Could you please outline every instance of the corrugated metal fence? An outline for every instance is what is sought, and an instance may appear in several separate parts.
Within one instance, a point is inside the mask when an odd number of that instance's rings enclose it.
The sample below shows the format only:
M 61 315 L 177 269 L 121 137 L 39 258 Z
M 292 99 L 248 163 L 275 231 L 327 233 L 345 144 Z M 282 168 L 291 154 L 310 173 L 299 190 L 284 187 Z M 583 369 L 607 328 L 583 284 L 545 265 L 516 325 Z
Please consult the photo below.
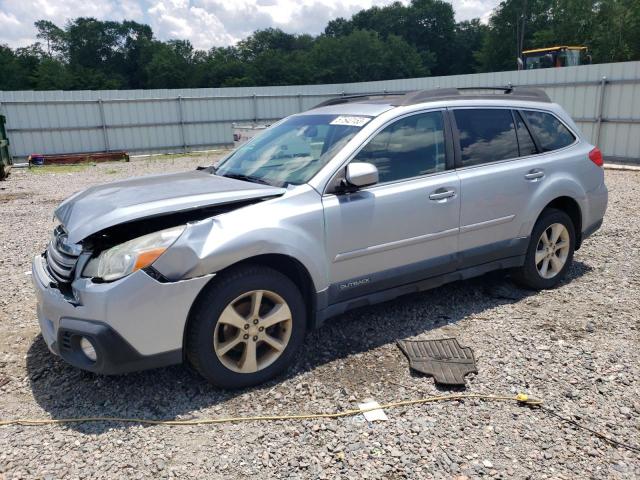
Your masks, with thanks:
M 324 85 L 163 90 L 99 91 L 32 91 L 0 92 L 0 114 L 6 115 L 12 152 L 15 157 L 25 157 L 32 153 L 44 154 L 125 150 L 132 152 L 176 152 L 201 149 L 232 143 L 232 123 L 267 122 L 307 109 L 323 100 L 343 94 L 456 87 L 501 86 L 508 84 L 543 87 L 551 98 L 566 108 L 592 142 L 599 145 L 609 160 L 640 163 L 640 61 L 543 70 L 502 72 L 442 77 L 434 77 L 359 83 Z

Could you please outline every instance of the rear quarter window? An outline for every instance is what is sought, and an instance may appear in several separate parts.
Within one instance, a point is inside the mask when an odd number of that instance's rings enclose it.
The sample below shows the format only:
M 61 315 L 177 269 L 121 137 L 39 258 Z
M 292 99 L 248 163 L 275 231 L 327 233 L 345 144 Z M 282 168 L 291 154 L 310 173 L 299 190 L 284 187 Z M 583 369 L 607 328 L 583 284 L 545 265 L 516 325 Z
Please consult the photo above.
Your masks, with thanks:
M 543 152 L 553 151 L 570 145 L 575 141 L 575 137 L 563 123 L 558 120 L 555 116 L 548 113 L 524 110 L 522 112 L 528 123 Z
M 462 166 L 473 166 L 508 159 L 517 158 L 519 155 L 517 138 L 511 110 L 507 109 L 491 109 L 475 108 L 473 109 L 457 109 L 453 111 L 455 121 L 459 134 L 459 141 Z

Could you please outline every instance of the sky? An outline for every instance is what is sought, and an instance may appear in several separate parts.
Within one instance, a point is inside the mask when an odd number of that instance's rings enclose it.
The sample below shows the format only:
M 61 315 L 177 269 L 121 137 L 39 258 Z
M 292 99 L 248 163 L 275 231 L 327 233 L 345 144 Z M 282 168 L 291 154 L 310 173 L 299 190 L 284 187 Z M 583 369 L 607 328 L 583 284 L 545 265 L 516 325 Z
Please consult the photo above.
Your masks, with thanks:
M 374 5 L 381 6 L 392 4 L 392 0 L 137 0 L 0 0 L 0 44 L 6 44 L 13 48 L 29 45 L 36 41 L 33 23 L 40 19 L 50 20 L 62 28 L 67 20 L 82 16 L 106 20 L 132 20 L 150 25 L 156 37 L 162 40 L 177 39 L 189 39 L 196 48 L 205 50 L 215 46 L 225 46 L 233 44 L 257 30 L 271 27 L 278 28 L 290 33 L 320 34 L 329 20 L 339 17 L 348 18 L 357 11 Z M 499 0 L 451 0 L 458 21 L 481 17 L 485 22 Z M 400 0 L 405 4 L 409 0 Z

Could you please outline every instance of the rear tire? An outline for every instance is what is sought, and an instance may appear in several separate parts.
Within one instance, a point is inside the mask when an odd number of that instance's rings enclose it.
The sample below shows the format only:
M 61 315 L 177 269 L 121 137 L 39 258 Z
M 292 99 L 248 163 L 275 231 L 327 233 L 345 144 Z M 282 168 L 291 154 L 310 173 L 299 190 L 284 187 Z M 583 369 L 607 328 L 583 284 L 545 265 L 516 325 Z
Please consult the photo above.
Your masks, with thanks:
M 306 308 L 300 291 L 288 277 L 270 268 L 250 265 L 236 268 L 222 274 L 208 285 L 193 307 L 191 320 L 187 330 L 186 355 L 189 362 L 208 381 L 222 388 L 234 389 L 260 384 L 276 376 L 289 366 L 304 339 L 306 328 Z
M 563 281 L 572 263 L 576 239 L 575 228 L 571 219 L 566 213 L 560 210 L 549 208 L 542 212 L 533 229 L 525 259 L 525 264 L 514 272 L 514 279 L 523 286 L 534 290 L 553 289 Z

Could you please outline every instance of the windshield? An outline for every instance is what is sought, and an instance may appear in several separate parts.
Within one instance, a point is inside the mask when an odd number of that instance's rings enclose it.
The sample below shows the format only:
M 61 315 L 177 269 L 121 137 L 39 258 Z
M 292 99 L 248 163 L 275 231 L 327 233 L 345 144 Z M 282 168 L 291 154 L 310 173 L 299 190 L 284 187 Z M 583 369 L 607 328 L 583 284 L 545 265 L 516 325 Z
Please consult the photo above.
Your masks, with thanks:
M 581 54 L 580 56 L 581 50 L 568 50 L 570 49 L 560 52 L 559 59 L 561 66 L 577 66 L 581 64 L 580 60 Z
M 534 55 L 530 55 L 525 58 L 525 67 L 527 70 L 547 68 L 553 68 L 555 63 L 554 57 L 556 52 L 553 53 L 541 53 Z
M 577 66 L 583 64 L 582 60 L 583 54 L 581 50 L 577 49 L 565 49 L 557 51 L 542 52 L 535 54 L 527 54 L 524 59 L 526 70 L 558 67 Z
M 215 173 L 218 175 L 280 186 L 307 183 L 372 117 L 345 115 L 295 115 L 269 128 L 240 147 L 218 166 Z

